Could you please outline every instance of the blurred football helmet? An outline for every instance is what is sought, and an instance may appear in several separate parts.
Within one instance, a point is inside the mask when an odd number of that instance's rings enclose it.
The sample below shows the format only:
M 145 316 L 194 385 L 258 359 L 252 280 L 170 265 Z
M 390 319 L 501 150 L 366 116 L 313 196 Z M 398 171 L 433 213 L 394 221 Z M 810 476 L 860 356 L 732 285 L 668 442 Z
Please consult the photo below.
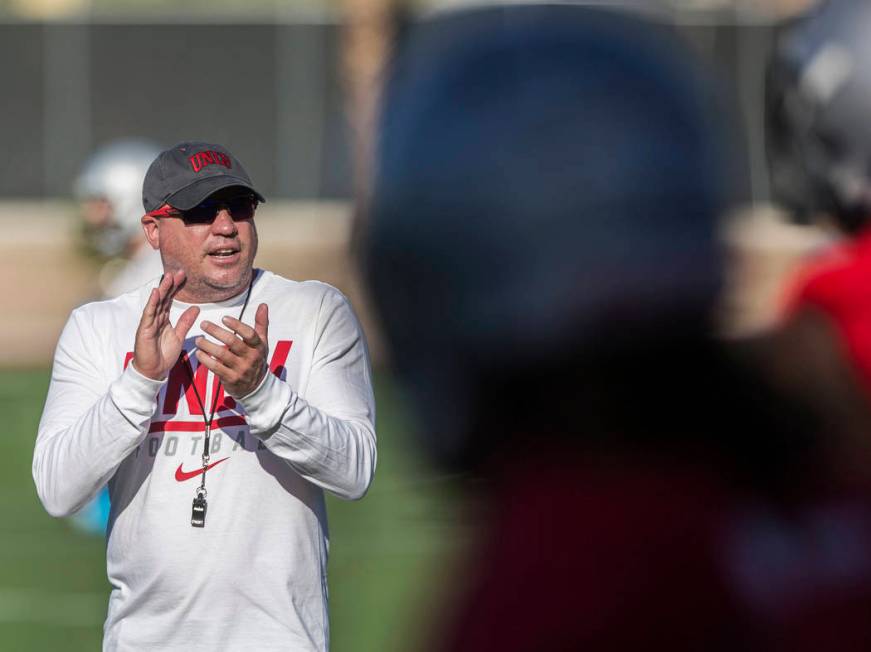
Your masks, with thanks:
M 690 322 L 702 329 L 720 288 L 721 268 L 716 223 L 729 202 L 723 129 L 715 96 L 674 34 L 626 14 L 583 7 L 513 5 L 444 15 L 409 28 L 404 45 L 399 48 L 386 92 L 375 184 L 363 249 L 366 272 L 399 373 L 418 405 L 427 446 L 434 458 L 451 463 L 464 457 L 469 443 L 464 437 L 487 376 L 518 376 L 525 370 L 570 366 L 574 353 L 613 347 Z
M 84 221 L 84 233 L 87 246 L 103 257 L 124 256 L 131 239 L 141 233 L 142 201 L 142 185 L 147 169 L 162 150 L 156 145 L 142 140 L 121 140 L 109 144 L 96 151 L 88 160 L 73 186 L 75 198 L 80 202 Z
M 773 198 L 793 212 L 799 222 L 807 222 L 820 213 L 830 215 L 849 233 L 864 227 L 871 213 L 871 75 L 871 0 L 832 0 L 821 4 L 808 14 L 784 25 L 777 34 L 767 75 L 766 94 L 766 137 Z

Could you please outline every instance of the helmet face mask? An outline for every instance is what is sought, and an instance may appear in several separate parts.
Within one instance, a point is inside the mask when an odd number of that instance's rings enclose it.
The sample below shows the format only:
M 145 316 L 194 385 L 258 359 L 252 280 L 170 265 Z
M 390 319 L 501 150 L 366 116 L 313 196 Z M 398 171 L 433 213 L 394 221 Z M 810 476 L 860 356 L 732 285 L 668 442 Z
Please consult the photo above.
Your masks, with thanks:
M 797 222 L 808 223 L 821 214 L 829 215 L 846 232 L 853 233 L 864 228 L 871 214 L 871 123 L 867 118 L 871 102 L 871 48 L 867 35 L 871 29 L 871 3 L 867 0 L 834 0 L 821 5 L 809 15 L 785 25 L 777 37 L 766 80 L 766 142 L 773 199 L 791 211 Z
M 84 202 L 80 208 L 83 215 L 83 221 L 81 227 L 81 234 L 84 246 L 88 253 L 98 258 L 109 258 L 124 257 L 129 247 L 130 239 L 130 233 L 121 227 L 112 219 L 102 224 L 92 223 L 87 216 L 91 205 L 97 202 Z

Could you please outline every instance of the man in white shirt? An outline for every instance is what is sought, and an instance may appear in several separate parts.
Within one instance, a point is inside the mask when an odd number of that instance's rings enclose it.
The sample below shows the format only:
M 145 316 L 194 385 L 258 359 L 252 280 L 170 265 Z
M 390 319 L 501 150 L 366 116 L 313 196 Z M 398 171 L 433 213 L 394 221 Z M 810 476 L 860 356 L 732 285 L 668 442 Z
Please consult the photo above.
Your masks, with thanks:
M 112 502 L 107 545 L 107 573 L 113 589 L 104 630 L 103 650 L 327 650 L 329 646 L 326 569 L 328 540 L 323 488 L 345 499 L 362 498 L 373 478 L 376 456 L 371 372 L 364 335 L 348 302 L 336 289 L 318 282 L 294 282 L 252 267 L 258 244 L 254 213 L 261 196 L 236 158 L 220 145 L 185 142 L 161 153 L 150 167 L 143 186 L 144 230 L 150 245 L 161 252 L 164 278 L 109 301 L 90 303 L 73 312 L 58 342 L 49 391 L 34 453 L 33 472 L 40 499 L 51 515 L 63 516 L 78 510 L 108 481 Z

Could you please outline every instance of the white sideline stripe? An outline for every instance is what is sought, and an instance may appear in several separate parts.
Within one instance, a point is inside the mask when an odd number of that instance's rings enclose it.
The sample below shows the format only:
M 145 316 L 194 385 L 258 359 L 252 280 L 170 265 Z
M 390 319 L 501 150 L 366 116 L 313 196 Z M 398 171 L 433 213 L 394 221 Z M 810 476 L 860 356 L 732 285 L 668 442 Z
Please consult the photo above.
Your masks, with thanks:
M 104 623 L 109 592 L 56 593 L 25 589 L 0 589 L 0 623 L 32 623 L 74 627 L 90 627 Z

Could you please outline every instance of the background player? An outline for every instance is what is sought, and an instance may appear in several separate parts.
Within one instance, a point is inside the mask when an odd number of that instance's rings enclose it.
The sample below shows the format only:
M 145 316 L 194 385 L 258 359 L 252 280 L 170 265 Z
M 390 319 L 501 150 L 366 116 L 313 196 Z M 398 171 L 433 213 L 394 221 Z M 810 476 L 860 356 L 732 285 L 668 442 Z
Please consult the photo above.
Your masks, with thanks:
M 148 245 L 143 231 L 141 202 L 142 184 L 149 166 L 160 152 L 159 146 L 143 140 L 126 139 L 112 142 L 98 149 L 86 162 L 74 184 L 73 189 L 82 220 L 81 228 L 82 240 L 86 252 L 101 263 L 98 279 L 103 298 L 113 298 L 162 275 L 162 267 L 159 254 Z M 109 492 L 105 487 L 95 499 L 83 507 L 70 521 L 85 532 L 101 536 L 105 534 L 110 510 Z
M 82 219 L 83 243 L 87 252 L 102 262 L 99 281 L 104 298 L 112 298 L 137 287 L 161 275 L 162 271 L 159 253 L 148 246 L 142 228 L 142 183 L 149 166 L 162 149 L 155 144 L 144 140 L 127 139 L 113 142 L 98 149 L 86 162 L 73 187 Z
M 375 187 L 364 248 L 367 273 L 401 376 L 408 384 L 430 456 L 444 465 L 473 472 L 487 480 L 473 486 L 483 509 L 474 513 L 481 530 L 435 648 L 443 650 L 717 649 L 776 650 L 856 649 L 871 644 L 871 523 L 867 493 L 848 491 L 828 449 L 836 434 L 827 416 L 780 388 L 781 360 L 801 359 L 805 347 L 825 357 L 833 384 L 843 370 L 836 346 L 819 330 L 783 333 L 770 368 L 751 348 L 715 341 L 710 318 L 723 274 L 716 233 L 730 186 L 712 94 L 672 34 L 628 15 L 568 6 L 515 6 L 446 14 L 408 29 L 387 87 Z
M 812 257 L 792 280 L 786 296 L 786 316 L 794 318 L 800 313 L 815 312 L 835 327 L 853 363 L 858 378 L 871 398 L 871 230 L 871 123 L 866 119 L 871 109 L 871 3 L 867 0 L 833 0 L 822 3 L 809 14 L 785 26 L 778 36 L 769 69 L 767 83 L 767 138 L 773 193 L 798 221 L 824 223 L 841 234 L 841 241 Z

